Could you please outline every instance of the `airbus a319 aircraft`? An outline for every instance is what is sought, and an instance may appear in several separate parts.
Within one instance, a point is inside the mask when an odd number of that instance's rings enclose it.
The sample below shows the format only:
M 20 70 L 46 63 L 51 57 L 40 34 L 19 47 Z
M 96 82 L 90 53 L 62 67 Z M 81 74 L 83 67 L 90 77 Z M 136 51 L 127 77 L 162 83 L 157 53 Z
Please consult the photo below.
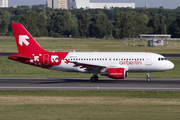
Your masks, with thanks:
M 150 72 L 157 72 L 169 70 L 173 68 L 174 64 L 170 61 L 169 61 L 163 56 L 158 54 L 146 52 L 50 52 L 46 51 L 40 47 L 40 46 L 36 41 L 28 32 L 21 23 L 12 23 L 12 25 L 17 46 L 19 54 L 14 54 L 9 56 L 9 59 L 35 66 L 52 70 L 55 70 L 69 72 L 73 72 L 90 73 L 94 75 L 90 78 L 90 82 L 94 82 L 98 80 L 98 74 L 105 76 L 108 76 L 109 78 L 118 79 L 123 79 L 128 76 L 128 72 L 146 72 L 147 74 L 147 81 L 151 81 L 151 79 L 149 75 Z

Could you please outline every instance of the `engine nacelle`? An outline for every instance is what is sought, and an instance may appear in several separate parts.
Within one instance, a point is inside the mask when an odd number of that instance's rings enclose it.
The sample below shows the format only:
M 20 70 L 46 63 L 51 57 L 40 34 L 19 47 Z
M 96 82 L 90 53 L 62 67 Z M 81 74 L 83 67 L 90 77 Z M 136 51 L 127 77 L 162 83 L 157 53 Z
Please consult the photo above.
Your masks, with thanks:
M 101 75 L 104 75 L 110 77 L 108 78 L 119 79 L 125 79 L 123 78 L 127 77 L 127 71 L 126 73 L 125 68 L 111 68 L 107 69 L 105 72 L 101 72 Z

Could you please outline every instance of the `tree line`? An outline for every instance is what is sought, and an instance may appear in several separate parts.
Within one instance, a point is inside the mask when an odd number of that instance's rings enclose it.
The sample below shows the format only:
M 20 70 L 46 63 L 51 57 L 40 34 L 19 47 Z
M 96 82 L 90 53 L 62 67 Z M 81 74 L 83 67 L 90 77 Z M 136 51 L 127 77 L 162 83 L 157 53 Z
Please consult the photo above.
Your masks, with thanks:
M 130 38 L 135 38 L 139 37 L 139 34 L 171 34 L 175 38 L 180 38 L 180 15 L 179 17 L 180 10 L 180 6 L 176 9 L 164 9 L 163 7 L 146 9 L 142 8 L 131 9 L 129 8 L 116 8 L 108 10 L 106 9 L 73 9 L 69 10 L 53 9 L 46 7 L 44 7 L 41 9 L 35 7 L 31 8 L 27 7 L 20 8 L 0 8 L 0 35 L 13 35 L 12 26 L 11 28 L 11 23 L 22 23 L 31 34 L 36 37 L 46 36 L 53 37 L 65 37 L 69 36 L 78 37 L 91 37 L 102 38 L 112 35 L 115 39 Z

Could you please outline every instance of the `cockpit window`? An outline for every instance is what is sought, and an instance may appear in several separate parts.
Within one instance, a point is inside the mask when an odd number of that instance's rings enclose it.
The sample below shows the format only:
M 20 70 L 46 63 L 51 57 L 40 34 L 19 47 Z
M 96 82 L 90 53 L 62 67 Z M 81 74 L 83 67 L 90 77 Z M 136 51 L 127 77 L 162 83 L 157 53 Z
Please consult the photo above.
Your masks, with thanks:
M 158 58 L 158 61 L 162 61 L 167 60 L 166 58 Z

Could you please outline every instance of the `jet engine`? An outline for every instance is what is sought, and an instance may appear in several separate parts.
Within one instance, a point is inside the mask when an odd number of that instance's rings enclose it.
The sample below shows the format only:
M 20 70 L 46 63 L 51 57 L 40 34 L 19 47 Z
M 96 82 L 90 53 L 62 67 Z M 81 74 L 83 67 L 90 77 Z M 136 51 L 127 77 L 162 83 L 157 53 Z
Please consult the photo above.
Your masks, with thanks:
M 127 71 L 126 73 L 125 68 L 110 68 L 105 71 L 100 73 L 102 75 L 110 77 L 108 78 L 119 79 L 125 79 L 123 78 L 127 77 Z

